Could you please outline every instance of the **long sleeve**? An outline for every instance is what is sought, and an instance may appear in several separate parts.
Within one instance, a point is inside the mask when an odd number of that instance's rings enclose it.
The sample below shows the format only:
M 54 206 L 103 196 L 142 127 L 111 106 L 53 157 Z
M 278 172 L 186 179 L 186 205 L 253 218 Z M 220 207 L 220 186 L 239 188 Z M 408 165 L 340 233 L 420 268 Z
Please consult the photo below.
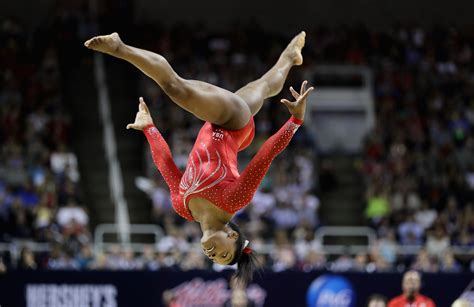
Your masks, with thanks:
M 154 125 L 151 125 L 146 127 L 143 131 L 145 135 L 150 146 L 152 156 L 155 164 L 165 180 L 170 189 L 172 196 L 179 192 L 179 186 L 182 174 L 174 162 L 172 156 L 170 149 L 168 145 L 158 130 Z
M 228 186 L 224 192 L 223 199 L 225 203 L 231 204 L 232 211 L 235 212 L 244 207 L 252 200 L 253 196 L 268 170 L 273 160 L 280 152 L 284 150 L 303 121 L 292 116 L 278 131 L 278 132 L 271 136 L 261 147 L 242 173 L 238 179 Z

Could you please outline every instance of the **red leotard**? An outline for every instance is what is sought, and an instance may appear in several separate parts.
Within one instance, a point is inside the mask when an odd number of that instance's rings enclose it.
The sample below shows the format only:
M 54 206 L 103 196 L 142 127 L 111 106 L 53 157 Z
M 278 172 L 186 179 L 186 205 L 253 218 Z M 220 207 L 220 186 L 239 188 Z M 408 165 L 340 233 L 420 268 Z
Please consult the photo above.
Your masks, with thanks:
M 408 301 L 405 295 L 401 295 L 396 297 L 391 300 L 390 301 L 387 306 L 390 307 L 435 307 L 435 305 L 433 301 L 429 298 L 420 294 L 416 295 L 415 300 L 411 302 Z
M 250 202 L 261 181 L 264 177 L 272 161 L 288 144 L 292 137 L 303 121 L 292 116 L 278 132 L 270 137 L 262 146 L 240 176 L 237 167 L 237 153 L 249 145 L 253 139 L 255 129 L 253 117 L 245 127 L 239 130 L 228 130 L 216 125 L 206 122 L 201 129 L 189 157 L 186 169 L 184 174 L 178 169 L 174 162 L 168 145 L 154 125 L 150 125 L 143 130 L 150 145 L 152 155 L 155 163 L 170 189 L 172 204 L 175 210 L 179 215 L 188 220 L 194 220 L 188 208 L 189 200 L 196 197 L 204 198 L 229 213 L 233 214 Z

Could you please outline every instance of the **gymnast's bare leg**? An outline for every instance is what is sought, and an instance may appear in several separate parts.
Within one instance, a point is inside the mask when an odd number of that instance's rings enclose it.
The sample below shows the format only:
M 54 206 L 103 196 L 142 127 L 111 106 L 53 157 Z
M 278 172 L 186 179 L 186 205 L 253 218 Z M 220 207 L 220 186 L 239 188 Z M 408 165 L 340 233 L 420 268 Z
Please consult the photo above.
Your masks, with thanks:
M 266 98 L 276 95 L 282 88 L 287 75 L 291 67 L 302 63 L 301 49 L 304 45 L 305 33 L 302 32 L 294 38 L 283 52 L 274 67 L 258 80 L 250 83 L 235 93 L 201 81 L 183 79 L 175 72 L 165 58 L 158 54 L 124 44 L 117 33 L 95 37 L 85 42 L 86 47 L 127 61 L 135 66 L 155 81 L 174 102 L 183 108 L 202 120 L 211 122 L 231 130 L 241 129 L 247 124 L 251 116 L 257 113 Z
M 290 70 L 293 66 L 297 66 L 303 64 L 303 59 L 301 51 L 305 43 L 305 32 L 303 31 L 294 37 L 280 56 L 276 64 L 266 73 L 259 79 L 248 84 L 236 92 L 248 105 L 253 115 L 255 115 L 261 108 L 265 99 L 277 95 L 281 90 L 284 84 Z

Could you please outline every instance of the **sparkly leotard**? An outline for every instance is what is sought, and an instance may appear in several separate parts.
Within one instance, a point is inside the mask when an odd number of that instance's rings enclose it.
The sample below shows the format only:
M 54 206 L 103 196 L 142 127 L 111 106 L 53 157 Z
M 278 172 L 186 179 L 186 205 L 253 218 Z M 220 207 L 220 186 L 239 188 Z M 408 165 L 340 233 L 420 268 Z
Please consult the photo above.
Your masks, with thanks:
M 232 214 L 244 207 L 252 200 L 254 194 L 269 168 L 272 161 L 288 144 L 303 121 L 292 116 L 280 129 L 265 142 L 240 175 L 237 166 L 237 153 L 249 145 L 253 139 L 255 131 L 253 117 L 245 127 L 239 130 L 228 130 L 216 125 L 206 122 L 201 129 L 189 157 L 186 169 L 184 174 L 178 169 L 173 160 L 169 147 L 155 126 L 151 125 L 143 130 L 150 146 L 154 162 L 170 189 L 173 208 L 179 215 L 188 220 L 194 220 L 188 208 L 189 200 L 197 197 L 204 198 L 225 211 Z

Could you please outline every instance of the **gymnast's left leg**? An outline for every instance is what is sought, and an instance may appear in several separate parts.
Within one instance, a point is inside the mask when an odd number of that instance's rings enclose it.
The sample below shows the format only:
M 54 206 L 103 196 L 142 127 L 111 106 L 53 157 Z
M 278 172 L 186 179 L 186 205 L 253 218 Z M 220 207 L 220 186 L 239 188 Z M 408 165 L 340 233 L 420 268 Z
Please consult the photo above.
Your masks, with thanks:
M 255 115 L 261 108 L 265 99 L 277 95 L 281 90 L 284 84 L 288 74 L 291 68 L 302 64 L 303 60 L 301 51 L 304 46 L 306 33 L 303 31 L 296 36 L 295 36 L 282 53 L 277 62 L 271 69 L 260 78 L 248 84 L 236 92 L 248 105 L 253 115 Z

